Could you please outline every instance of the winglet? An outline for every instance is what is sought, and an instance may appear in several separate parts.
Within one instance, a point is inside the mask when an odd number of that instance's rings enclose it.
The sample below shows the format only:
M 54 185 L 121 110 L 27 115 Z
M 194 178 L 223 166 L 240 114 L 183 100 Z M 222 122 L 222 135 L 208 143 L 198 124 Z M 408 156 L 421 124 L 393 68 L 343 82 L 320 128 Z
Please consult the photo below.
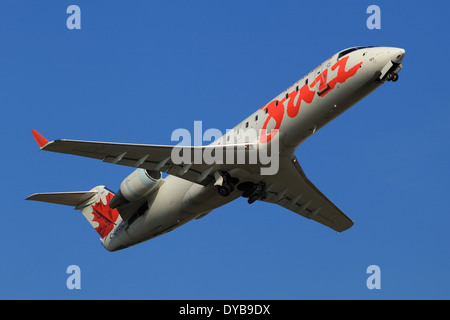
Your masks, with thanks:
M 33 129 L 31 132 L 33 135 L 36 141 L 40 148 L 44 147 L 45 145 L 49 143 L 50 142 L 46 139 L 40 134 L 35 130 Z

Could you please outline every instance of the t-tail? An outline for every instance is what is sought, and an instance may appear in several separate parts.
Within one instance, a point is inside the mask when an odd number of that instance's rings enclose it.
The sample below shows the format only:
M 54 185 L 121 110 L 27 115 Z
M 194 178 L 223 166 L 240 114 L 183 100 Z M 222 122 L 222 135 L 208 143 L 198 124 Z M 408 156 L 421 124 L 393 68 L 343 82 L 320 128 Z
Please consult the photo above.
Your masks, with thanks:
M 122 220 L 117 209 L 113 209 L 109 206 L 110 200 L 114 197 L 114 193 L 103 186 L 98 186 L 89 191 L 73 192 L 41 193 L 36 193 L 25 199 L 72 206 L 81 211 L 84 216 L 101 237 L 103 241 L 114 229 Z

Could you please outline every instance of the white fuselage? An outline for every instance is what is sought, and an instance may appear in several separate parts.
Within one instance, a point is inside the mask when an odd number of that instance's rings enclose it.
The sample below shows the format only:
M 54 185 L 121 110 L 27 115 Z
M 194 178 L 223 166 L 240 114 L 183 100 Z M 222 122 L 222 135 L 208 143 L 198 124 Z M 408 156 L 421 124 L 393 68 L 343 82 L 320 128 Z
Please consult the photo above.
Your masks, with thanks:
M 233 134 L 234 142 L 245 144 L 243 132 L 248 129 L 262 130 L 263 134 L 258 139 L 257 143 L 268 143 L 278 134 L 280 154 L 292 154 L 301 143 L 312 134 L 384 83 L 388 66 L 394 64 L 399 65 L 404 53 L 403 49 L 388 47 L 366 47 L 352 51 L 338 59 L 339 53 L 334 55 L 281 93 L 263 107 L 252 114 L 230 131 L 221 139 L 216 140 L 213 145 L 226 140 L 228 134 Z M 150 195 L 148 201 L 149 209 L 129 225 L 122 221 L 115 228 L 103 241 L 105 248 L 111 251 L 119 250 L 152 238 L 172 230 L 197 217 L 201 217 L 213 210 L 239 197 L 242 192 L 235 190 L 227 197 L 220 196 L 213 185 L 204 186 L 174 176 L 168 175 L 159 189 Z

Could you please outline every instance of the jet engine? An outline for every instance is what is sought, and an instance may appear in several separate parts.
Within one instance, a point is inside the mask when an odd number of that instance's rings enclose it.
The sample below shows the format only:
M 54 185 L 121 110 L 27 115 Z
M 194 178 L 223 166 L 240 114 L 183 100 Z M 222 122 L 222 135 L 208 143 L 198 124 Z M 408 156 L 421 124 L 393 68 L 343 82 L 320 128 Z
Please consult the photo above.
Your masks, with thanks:
M 125 204 L 141 200 L 146 197 L 152 192 L 156 190 L 160 186 L 163 179 L 161 179 L 161 172 L 157 171 L 152 171 L 144 169 L 139 168 L 134 171 L 126 178 L 122 182 L 118 191 L 108 205 L 113 209 Z

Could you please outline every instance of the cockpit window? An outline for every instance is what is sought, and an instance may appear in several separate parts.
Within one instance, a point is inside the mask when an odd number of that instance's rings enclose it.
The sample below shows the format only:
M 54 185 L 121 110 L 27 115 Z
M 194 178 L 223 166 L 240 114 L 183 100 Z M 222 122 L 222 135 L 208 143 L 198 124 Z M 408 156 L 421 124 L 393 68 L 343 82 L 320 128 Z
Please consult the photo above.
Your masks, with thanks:
M 361 47 L 355 47 L 344 50 L 341 52 L 339 54 L 337 59 L 339 60 L 342 57 L 354 51 L 367 48 L 371 48 L 375 46 L 363 46 Z

